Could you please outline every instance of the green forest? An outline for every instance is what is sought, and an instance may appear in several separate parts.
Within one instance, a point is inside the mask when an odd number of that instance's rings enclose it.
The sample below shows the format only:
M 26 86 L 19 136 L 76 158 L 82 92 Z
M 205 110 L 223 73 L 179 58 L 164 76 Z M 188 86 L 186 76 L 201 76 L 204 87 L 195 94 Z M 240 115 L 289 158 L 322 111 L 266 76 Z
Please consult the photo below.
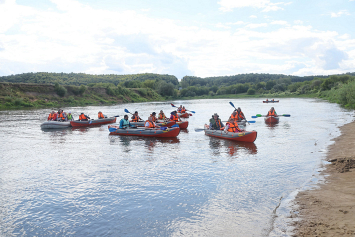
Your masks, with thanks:
M 267 98 L 286 97 L 309 96 L 322 98 L 338 103 L 347 108 L 355 108 L 355 73 L 349 73 L 337 75 L 321 76 L 310 76 L 302 77 L 279 74 L 257 74 L 253 73 L 230 76 L 211 77 L 203 78 L 191 76 L 184 76 L 180 82 L 174 75 L 163 75 L 150 73 L 127 75 L 93 75 L 82 73 L 57 73 L 40 72 L 36 73 L 27 73 L 0 77 L 2 93 L 0 93 L 1 109 L 17 107 L 33 107 L 50 106 L 43 102 L 39 103 L 38 101 L 51 101 L 50 104 L 69 105 L 108 104 L 142 101 L 182 99 L 207 98 L 215 98 L 262 97 Z M 9 89 L 20 83 L 38 85 L 36 92 L 25 91 L 32 87 L 20 91 L 19 87 Z M 43 97 L 51 93 L 45 90 L 50 90 L 56 95 L 51 99 Z M 106 92 L 97 94 L 95 91 Z

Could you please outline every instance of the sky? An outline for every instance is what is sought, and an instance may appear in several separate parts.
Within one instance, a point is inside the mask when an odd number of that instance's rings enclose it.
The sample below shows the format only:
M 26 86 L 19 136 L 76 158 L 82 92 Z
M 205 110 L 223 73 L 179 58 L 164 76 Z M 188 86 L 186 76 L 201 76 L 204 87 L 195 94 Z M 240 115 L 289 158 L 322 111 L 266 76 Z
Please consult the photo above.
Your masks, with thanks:
M 205 77 L 234 75 L 246 73 L 262 73 L 294 75 L 298 76 L 339 74 L 349 72 L 355 72 L 355 0 L 203 0 L 181 0 L 177 1 L 159 0 L 0 0 L 0 76 L 33 72 L 54 72 L 98 74 L 124 74 L 153 73 L 174 75 L 179 79 L 185 76 Z

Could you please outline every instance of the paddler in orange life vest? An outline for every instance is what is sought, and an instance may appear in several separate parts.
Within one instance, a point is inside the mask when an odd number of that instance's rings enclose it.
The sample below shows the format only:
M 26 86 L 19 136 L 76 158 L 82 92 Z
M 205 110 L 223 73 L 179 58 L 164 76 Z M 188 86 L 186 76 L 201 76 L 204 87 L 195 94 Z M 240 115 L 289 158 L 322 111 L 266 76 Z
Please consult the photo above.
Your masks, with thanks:
M 166 117 L 163 111 L 161 109 L 160 112 L 158 116 L 158 120 L 165 120 L 166 118 Z
M 180 105 L 180 106 L 177 110 L 178 113 L 183 113 L 181 112 L 182 110 L 182 105 Z
M 236 111 L 238 115 L 238 121 L 243 121 L 241 120 L 245 119 L 244 113 L 242 112 L 240 107 L 238 107 L 237 111 Z
M 183 106 L 181 110 L 182 115 L 184 113 L 186 113 L 186 110 L 184 106 Z
M 224 128 L 224 126 L 220 119 L 219 120 L 219 116 L 216 112 L 209 121 L 210 123 L 210 127 L 209 125 L 210 130 L 220 130 L 223 126 Z
M 238 123 L 234 120 L 231 118 L 230 117 L 229 122 L 227 122 L 225 127 L 224 130 L 226 132 L 242 132 L 243 130 L 239 128 Z
M 104 119 L 105 117 L 101 111 L 99 111 L 98 114 L 98 119 Z
M 148 120 L 146 120 L 145 124 L 145 128 L 158 128 L 160 127 L 156 125 L 154 121 L 153 123 L 153 118 L 154 117 L 150 116 L 149 115 Z
M 50 120 L 55 121 L 57 116 L 56 115 L 56 114 L 53 110 L 49 115 L 47 119 L 48 121 L 52 121 Z
M 271 107 L 271 108 L 268 112 L 266 116 L 269 117 L 270 116 L 277 117 L 278 116 L 275 110 L 274 111 L 274 107 Z
M 170 120 L 173 121 L 177 122 L 181 121 L 179 117 L 180 116 L 178 116 L 176 111 L 172 111 L 171 113 Z
M 131 122 L 140 122 L 138 121 L 142 120 L 138 115 L 138 111 L 135 111 L 135 112 L 131 118 L 132 119 Z
M 63 110 L 59 109 L 57 115 L 57 121 L 65 121 L 65 119 L 66 119 L 64 115 Z
M 87 120 L 91 118 L 87 116 L 83 113 L 82 112 L 79 116 L 79 120 L 82 121 L 89 121 Z
M 232 119 L 234 121 L 238 121 L 238 116 L 237 109 L 235 109 L 231 115 L 229 119 L 229 120 Z
M 151 118 L 152 116 L 152 121 L 155 123 L 157 121 L 156 114 L 154 111 L 150 116 Z

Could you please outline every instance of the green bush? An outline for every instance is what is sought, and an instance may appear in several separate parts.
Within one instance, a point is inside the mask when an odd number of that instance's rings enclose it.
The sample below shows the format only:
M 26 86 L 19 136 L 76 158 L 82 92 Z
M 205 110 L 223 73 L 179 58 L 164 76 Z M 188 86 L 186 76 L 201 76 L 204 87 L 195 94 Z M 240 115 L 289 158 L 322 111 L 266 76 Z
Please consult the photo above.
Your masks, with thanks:
M 254 95 L 256 91 L 255 90 L 255 89 L 250 88 L 249 90 L 248 88 L 247 94 L 250 95 Z

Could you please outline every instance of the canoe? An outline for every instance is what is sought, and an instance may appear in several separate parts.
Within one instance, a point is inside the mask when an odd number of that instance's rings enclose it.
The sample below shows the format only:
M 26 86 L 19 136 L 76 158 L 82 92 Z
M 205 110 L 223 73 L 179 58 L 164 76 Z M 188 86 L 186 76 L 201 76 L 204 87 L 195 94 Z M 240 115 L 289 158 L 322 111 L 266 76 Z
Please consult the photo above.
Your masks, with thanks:
M 120 129 L 119 126 L 109 125 L 108 128 L 110 132 L 110 135 L 132 136 L 155 137 L 164 137 L 169 138 L 178 136 L 180 132 L 180 128 L 178 127 L 168 128 L 164 130 L 158 129 L 152 129 L 138 128 L 134 128 Z
M 279 121 L 279 117 L 268 116 L 270 117 L 265 117 L 265 123 L 278 123 Z
M 116 117 L 108 117 L 110 118 L 98 119 L 94 119 L 86 121 L 81 121 L 75 120 L 77 121 L 72 121 L 70 122 L 71 126 L 76 127 L 82 127 L 98 125 L 106 124 L 111 123 L 115 123 L 116 121 Z
M 189 116 L 189 113 L 177 113 L 178 116 L 182 118 L 189 118 L 190 114 Z
M 51 129 L 66 128 L 71 126 L 70 121 L 47 121 L 41 124 L 41 128 L 46 129 Z
M 176 122 L 177 125 L 179 125 L 180 129 L 186 129 L 188 126 L 188 121 L 179 121 L 181 122 Z
M 279 101 L 280 100 L 275 101 L 277 100 L 273 101 L 263 101 L 263 103 L 278 103 Z
M 175 123 L 175 121 L 171 121 L 165 122 L 161 121 L 160 123 L 159 120 L 156 124 L 161 127 L 161 126 L 166 127 L 170 127 L 174 125 Z M 140 127 L 144 127 L 145 126 L 145 122 L 141 121 L 143 122 L 130 122 L 132 126 L 133 125 Z
M 227 133 L 222 130 L 209 130 L 209 126 L 205 124 L 205 135 L 213 137 L 215 137 L 230 140 L 238 141 L 243 142 L 253 142 L 255 141 L 257 136 L 257 132 L 255 131 L 235 132 L 227 132 Z

